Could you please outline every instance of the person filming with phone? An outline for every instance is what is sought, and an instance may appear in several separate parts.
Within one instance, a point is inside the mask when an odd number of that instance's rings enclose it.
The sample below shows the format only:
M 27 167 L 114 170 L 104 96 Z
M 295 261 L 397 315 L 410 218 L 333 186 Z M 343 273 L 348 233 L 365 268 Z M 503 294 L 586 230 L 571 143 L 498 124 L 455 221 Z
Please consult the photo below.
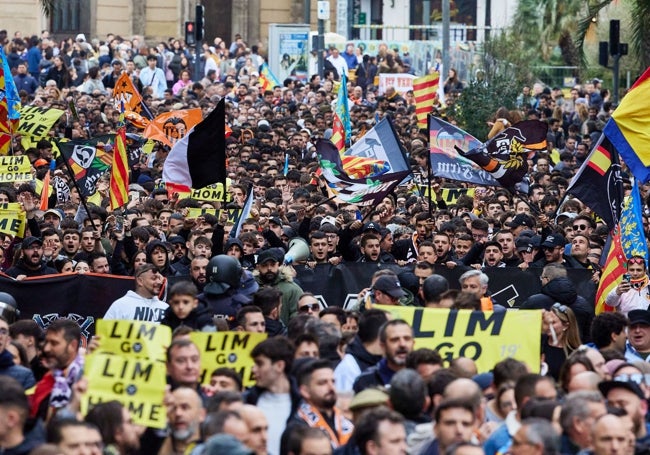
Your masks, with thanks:
M 650 303 L 650 289 L 646 266 L 644 258 L 639 256 L 634 256 L 627 261 L 627 273 L 624 274 L 622 280 L 615 289 L 610 292 L 606 299 L 606 304 L 617 309 L 617 311 L 627 316 L 630 311 L 637 309 L 647 310 Z

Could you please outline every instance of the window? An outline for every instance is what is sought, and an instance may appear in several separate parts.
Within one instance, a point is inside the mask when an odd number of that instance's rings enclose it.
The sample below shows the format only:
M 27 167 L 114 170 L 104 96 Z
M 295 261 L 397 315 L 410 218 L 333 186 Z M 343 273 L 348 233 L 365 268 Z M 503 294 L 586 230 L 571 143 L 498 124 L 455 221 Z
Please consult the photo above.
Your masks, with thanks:
M 82 29 L 81 16 L 81 12 L 82 0 L 60 0 L 55 2 L 51 18 L 51 33 L 62 33 L 66 32 L 71 33 L 77 33 Z

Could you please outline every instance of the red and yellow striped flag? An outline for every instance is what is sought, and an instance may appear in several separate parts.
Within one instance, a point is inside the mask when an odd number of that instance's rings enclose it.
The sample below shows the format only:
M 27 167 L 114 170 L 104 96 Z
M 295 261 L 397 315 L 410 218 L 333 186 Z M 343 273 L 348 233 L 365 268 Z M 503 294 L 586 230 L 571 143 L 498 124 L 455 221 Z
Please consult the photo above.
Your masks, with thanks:
M 417 125 L 419 129 L 427 128 L 427 115 L 431 112 L 436 93 L 439 87 L 439 75 L 438 71 L 433 73 L 413 80 L 413 90 L 416 103 L 416 109 Z
M 273 88 L 272 83 L 266 78 L 264 74 L 260 74 L 260 75 L 258 79 L 262 93 L 263 94 L 266 90 L 271 91 Z
M 129 168 L 128 163 L 128 157 L 126 149 L 126 145 L 125 128 L 122 115 L 121 126 L 118 130 L 116 135 L 115 146 L 113 153 L 113 158 L 110 181 L 110 208 L 114 210 L 128 203 Z
M 622 246 L 620 236 L 620 229 L 618 226 L 611 236 L 610 246 L 605 264 L 601 272 L 600 281 L 596 295 L 596 299 L 595 315 L 599 314 L 603 312 L 613 312 L 613 308 L 605 304 L 605 300 L 607 296 L 618 284 L 623 274 L 626 272 L 625 265 L 626 260 Z
M 0 61 L 0 91 L 2 91 L 2 95 L 0 95 L 0 155 L 7 155 L 10 149 L 11 143 L 12 126 L 9 117 L 9 110 L 5 87 L 6 87 L 5 77 L 13 77 L 10 75 L 5 75 L 2 61 Z

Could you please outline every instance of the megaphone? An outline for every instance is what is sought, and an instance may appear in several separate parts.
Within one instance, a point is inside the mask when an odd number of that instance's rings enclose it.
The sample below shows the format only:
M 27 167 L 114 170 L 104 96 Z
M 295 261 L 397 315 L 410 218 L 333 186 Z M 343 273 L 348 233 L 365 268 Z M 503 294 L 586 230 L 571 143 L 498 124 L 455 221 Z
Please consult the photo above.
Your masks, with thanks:
M 289 241 L 289 249 L 285 255 L 284 262 L 285 265 L 291 264 L 295 261 L 300 261 L 304 260 L 308 258 L 310 253 L 308 244 L 305 240 L 299 237 L 295 237 Z

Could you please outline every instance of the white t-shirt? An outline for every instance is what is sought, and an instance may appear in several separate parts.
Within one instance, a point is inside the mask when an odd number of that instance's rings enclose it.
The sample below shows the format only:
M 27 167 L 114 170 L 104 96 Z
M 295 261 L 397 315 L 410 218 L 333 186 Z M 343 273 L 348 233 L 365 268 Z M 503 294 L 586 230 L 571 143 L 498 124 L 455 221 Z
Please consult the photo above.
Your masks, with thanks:
M 286 427 L 286 423 L 291 414 L 291 397 L 289 393 L 279 394 L 264 392 L 259 397 L 257 403 L 257 407 L 263 412 L 267 419 L 268 423 L 267 451 L 269 455 L 280 455 L 281 439 L 282 435 Z
M 127 320 L 144 321 L 158 323 L 163 319 L 165 311 L 168 307 L 168 304 L 160 300 L 155 296 L 150 299 L 145 298 L 130 290 L 125 296 L 115 301 L 110 307 L 104 316 L 104 319 L 117 320 Z

